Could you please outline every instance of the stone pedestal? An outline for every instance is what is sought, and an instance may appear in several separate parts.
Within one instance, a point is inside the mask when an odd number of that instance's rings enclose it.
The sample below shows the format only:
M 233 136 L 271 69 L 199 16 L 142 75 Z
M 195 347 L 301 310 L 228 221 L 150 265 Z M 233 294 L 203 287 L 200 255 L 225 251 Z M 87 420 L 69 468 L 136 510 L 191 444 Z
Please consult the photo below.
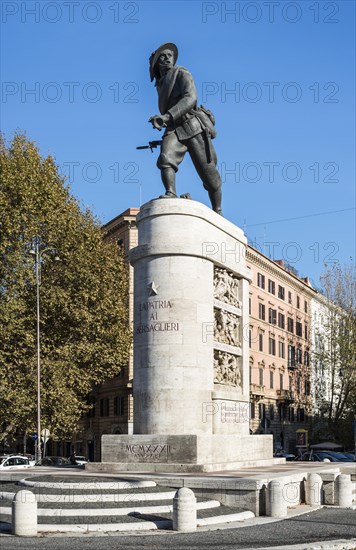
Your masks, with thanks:
M 130 436 L 102 436 L 102 462 L 116 462 L 138 470 L 143 465 L 164 471 L 179 466 L 185 471 L 224 469 L 233 464 L 246 463 L 250 457 L 253 462 L 272 458 L 272 436 L 249 436 L 249 293 L 250 271 L 245 262 L 246 238 L 240 229 L 199 202 L 183 199 L 157 199 L 143 205 L 137 218 L 138 230 L 138 246 L 131 251 L 130 259 L 134 271 L 134 434 Z

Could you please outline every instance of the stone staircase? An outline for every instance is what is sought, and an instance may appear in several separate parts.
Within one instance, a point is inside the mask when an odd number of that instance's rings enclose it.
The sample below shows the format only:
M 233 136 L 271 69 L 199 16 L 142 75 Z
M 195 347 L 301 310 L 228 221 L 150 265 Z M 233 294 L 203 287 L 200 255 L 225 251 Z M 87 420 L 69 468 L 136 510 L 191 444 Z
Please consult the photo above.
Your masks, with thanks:
M 0 486 L 0 531 L 11 531 L 11 504 L 16 492 L 25 489 L 35 493 L 37 504 L 38 533 L 78 533 L 152 530 L 157 529 L 172 530 L 172 518 L 173 500 L 176 490 L 168 487 L 159 487 L 154 481 L 122 480 L 115 478 L 104 478 L 86 477 L 79 480 L 78 477 L 41 475 L 28 477 L 17 482 L 3 482 Z M 197 526 L 224 524 L 254 518 L 253 512 L 238 512 L 233 508 L 222 505 L 218 500 L 197 498 Z

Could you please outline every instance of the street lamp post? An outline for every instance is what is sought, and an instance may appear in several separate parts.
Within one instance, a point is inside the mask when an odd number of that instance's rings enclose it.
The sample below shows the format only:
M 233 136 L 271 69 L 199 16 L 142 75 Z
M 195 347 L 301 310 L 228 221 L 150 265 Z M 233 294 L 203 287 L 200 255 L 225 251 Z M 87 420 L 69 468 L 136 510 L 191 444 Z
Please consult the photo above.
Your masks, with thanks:
M 34 256 L 35 264 L 36 288 L 36 300 L 37 348 L 37 436 L 35 448 L 35 458 L 36 462 L 41 459 L 42 455 L 41 448 L 41 390 L 40 386 L 41 378 L 41 367 L 40 344 L 40 296 L 41 274 L 41 266 L 42 258 L 45 253 L 54 253 L 55 255 L 54 260 L 59 260 L 55 249 L 50 247 L 44 248 L 41 252 L 41 246 L 42 242 L 40 237 L 36 237 L 33 243 L 33 245 L 29 253 Z

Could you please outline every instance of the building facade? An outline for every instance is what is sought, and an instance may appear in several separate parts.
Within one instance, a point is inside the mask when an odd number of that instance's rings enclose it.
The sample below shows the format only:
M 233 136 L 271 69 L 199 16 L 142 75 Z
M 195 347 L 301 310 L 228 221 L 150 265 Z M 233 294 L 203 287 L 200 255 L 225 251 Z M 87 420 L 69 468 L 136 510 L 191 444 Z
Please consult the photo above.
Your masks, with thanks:
M 311 301 L 316 293 L 307 279 L 301 279 L 287 269 L 283 261 L 273 261 L 249 245 L 247 251 L 247 263 L 252 273 L 252 282 L 250 286 L 250 321 L 244 336 L 249 338 L 250 352 L 250 428 L 252 433 L 266 433 L 273 434 L 275 451 L 281 448 L 288 452 L 294 452 L 297 445 L 297 434 L 308 427 L 312 411 L 311 372 L 311 341 L 310 337 L 311 317 Z

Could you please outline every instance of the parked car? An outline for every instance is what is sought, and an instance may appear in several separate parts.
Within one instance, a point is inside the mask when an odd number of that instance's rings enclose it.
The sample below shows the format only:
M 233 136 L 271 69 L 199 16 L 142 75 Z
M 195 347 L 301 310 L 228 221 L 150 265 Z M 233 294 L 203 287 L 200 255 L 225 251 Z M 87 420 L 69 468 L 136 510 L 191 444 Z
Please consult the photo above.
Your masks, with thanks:
M 28 458 L 30 465 L 30 466 L 34 466 L 36 462 L 35 457 L 34 455 L 29 454 L 26 453 L 25 452 L 24 457 Z
M 343 452 L 343 453 L 349 460 L 350 462 L 355 461 L 355 453 L 353 452 Z
M 0 456 L 0 469 L 7 469 L 7 470 L 27 468 L 31 466 L 28 458 L 24 456 L 18 455 L 6 455 L 4 456 Z
M 292 461 L 296 460 L 296 456 L 295 455 L 291 453 L 288 453 L 280 451 L 273 455 L 277 458 L 285 458 L 287 462 L 288 461 Z
M 76 455 L 75 458 L 77 465 L 84 465 L 90 461 L 84 456 L 80 455 Z
M 315 451 L 311 450 L 313 451 L 308 451 L 304 453 L 304 454 L 297 458 L 297 460 L 304 461 L 329 462 L 346 462 L 351 460 L 343 453 L 334 451 Z
M 51 456 L 47 456 L 43 458 L 36 462 L 35 466 L 56 467 L 71 466 L 71 465 L 68 459 L 64 457 Z

